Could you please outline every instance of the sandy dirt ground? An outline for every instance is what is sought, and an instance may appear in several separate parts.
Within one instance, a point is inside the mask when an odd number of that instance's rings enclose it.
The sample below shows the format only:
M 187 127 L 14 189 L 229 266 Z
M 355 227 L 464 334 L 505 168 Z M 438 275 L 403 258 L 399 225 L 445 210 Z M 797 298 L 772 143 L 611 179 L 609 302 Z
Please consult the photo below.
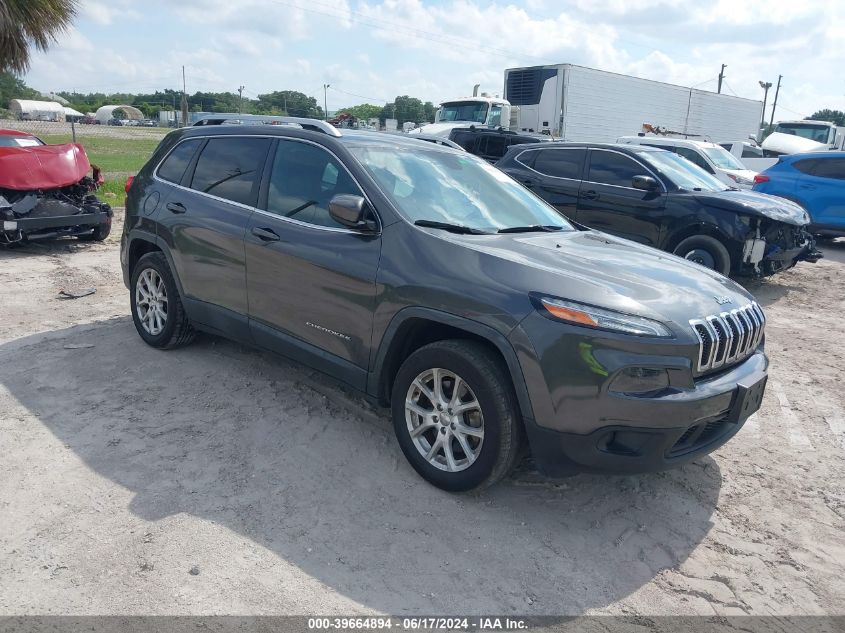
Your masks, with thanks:
M 580 476 L 548 481 L 524 471 L 481 495 L 450 495 L 425 484 L 407 465 L 395 441 L 386 413 L 328 378 L 289 361 L 205 335 L 183 350 L 160 352 L 143 345 L 128 316 L 128 294 L 120 279 L 117 234 L 103 244 L 63 242 L 0 253 L 0 614 L 350 614 L 354 613 L 579 614 L 845 614 L 845 429 L 843 375 L 844 242 L 827 246 L 836 257 L 749 286 L 768 312 L 768 348 L 772 361 L 770 385 L 761 411 L 723 449 L 680 470 L 639 476 Z M 57 299 L 59 289 L 97 288 L 95 295 L 75 300 Z

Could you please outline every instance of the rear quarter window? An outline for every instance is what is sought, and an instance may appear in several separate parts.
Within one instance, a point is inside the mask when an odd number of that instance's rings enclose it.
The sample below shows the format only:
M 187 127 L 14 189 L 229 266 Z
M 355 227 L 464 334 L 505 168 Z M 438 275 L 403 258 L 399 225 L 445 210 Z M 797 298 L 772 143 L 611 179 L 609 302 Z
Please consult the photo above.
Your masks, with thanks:
M 845 180 L 845 158 L 825 158 L 816 160 L 813 169 L 813 175 L 817 177 L 841 180 Z
M 814 159 L 806 159 L 797 161 L 793 165 L 796 170 L 802 173 L 812 175 L 813 173 L 813 169 L 817 161 Z
M 204 139 L 191 139 L 178 144 L 165 159 L 159 168 L 157 173 L 158 177 L 164 180 L 175 183 L 180 183 L 189 164 L 195 152 Z

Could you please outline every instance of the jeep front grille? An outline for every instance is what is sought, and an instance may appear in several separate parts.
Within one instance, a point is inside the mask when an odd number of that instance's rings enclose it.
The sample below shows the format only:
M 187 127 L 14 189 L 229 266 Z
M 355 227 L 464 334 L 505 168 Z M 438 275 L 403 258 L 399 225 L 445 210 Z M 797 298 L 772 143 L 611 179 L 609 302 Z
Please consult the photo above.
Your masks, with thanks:
M 698 373 L 716 369 L 733 363 L 751 354 L 758 346 L 762 338 L 765 324 L 765 316 L 756 301 L 740 308 L 699 319 L 690 320 L 690 324 L 699 340 L 699 351 L 697 369 Z

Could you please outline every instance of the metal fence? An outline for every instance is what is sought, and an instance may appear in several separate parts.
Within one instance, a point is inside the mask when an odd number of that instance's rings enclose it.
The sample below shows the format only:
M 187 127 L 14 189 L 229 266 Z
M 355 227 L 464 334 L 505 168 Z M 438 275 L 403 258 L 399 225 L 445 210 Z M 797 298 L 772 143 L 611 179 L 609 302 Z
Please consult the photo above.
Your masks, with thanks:
M 0 129 L 6 129 L 17 130 L 38 136 L 49 142 L 66 141 L 75 139 L 81 142 L 86 138 L 97 137 L 125 139 L 161 139 L 173 128 L 157 127 L 123 126 L 116 126 L 96 124 L 85 124 L 66 122 L 40 121 L 30 121 L 14 119 L 0 119 Z

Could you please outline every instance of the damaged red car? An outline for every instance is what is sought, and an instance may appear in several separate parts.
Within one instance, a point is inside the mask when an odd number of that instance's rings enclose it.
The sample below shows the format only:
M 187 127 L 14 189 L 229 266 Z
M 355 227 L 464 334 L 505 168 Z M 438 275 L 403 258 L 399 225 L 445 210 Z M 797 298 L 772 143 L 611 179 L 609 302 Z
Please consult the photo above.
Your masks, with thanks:
M 100 169 L 91 165 L 82 146 L 78 144 L 47 145 L 37 137 L 18 131 L 0 129 L 0 235 L 0 246 L 65 236 L 74 236 L 84 240 L 104 240 L 110 233 L 113 213 L 110 205 L 97 199 L 94 193 L 104 181 Z

